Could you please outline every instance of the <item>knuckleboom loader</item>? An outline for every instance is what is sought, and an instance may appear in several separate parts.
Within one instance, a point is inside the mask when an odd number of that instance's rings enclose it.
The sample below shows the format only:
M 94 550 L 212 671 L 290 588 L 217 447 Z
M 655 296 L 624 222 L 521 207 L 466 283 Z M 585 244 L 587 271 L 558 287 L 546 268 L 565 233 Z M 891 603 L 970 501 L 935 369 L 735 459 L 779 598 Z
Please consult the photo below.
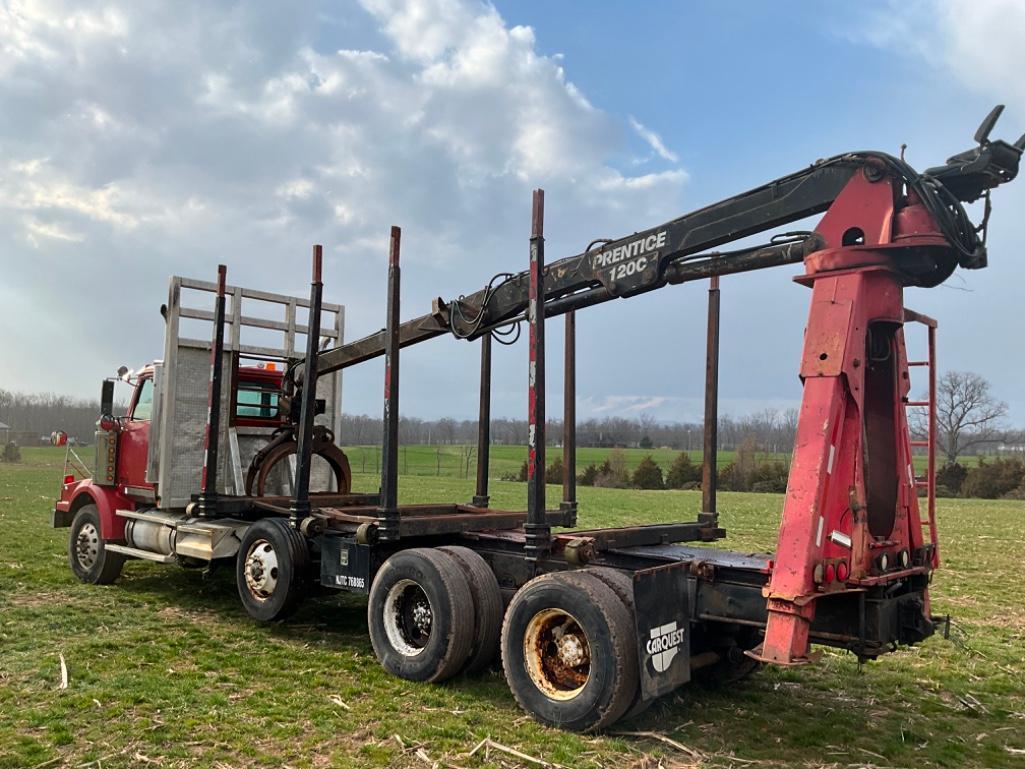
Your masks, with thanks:
M 905 288 L 938 286 L 956 270 L 985 268 L 991 190 L 1016 178 L 1024 143 L 989 139 L 1002 107 L 995 108 L 975 133 L 975 146 L 924 172 L 880 151 L 837 155 L 759 187 L 618 240 L 596 240 L 577 255 L 545 263 L 543 191 L 534 191 L 528 270 L 495 276 L 483 289 L 449 302 L 438 297 L 427 315 L 400 322 L 400 229 L 391 232 L 385 328 L 367 338 L 342 342 L 342 307 L 322 303 L 321 247 L 314 247 L 310 300 L 227 286 L 223 265 L 214 284 L 172 278 L 164 358 L 134 375 L 135 388 L 126 417 L 113 418 L 112 383 L 105 384 L 93 478 L 66 477 L 52 523 L 70 527 L 69 561 L 84 582 L 111 582 L 128 558 L 196 565 L 233 564 L 243 607 L 262 622 L 286 618 L 312 589 L 323 586 L 367 596 L 369 634 L 382 667 L 408 680 L 435 682 L 482 670 L 499 657 L 518 704 L 540 721 L 572 730 L 601 730 L 699 675 L 735 681 L 765 664 L 796 666 L 814 663 L 813 644 L 847 649 L 864 661 L 931 636 L 946 620 L 931 613 L 928 584 L 941 562 L 935 512 L 935 320 L 905 307 Z M 605 529 L 579 529 L 575 482 L 575 329 L 578 310 L 706 278 L 709 282 L 703 502 L 695 520 Z M 715 491 L 720 276 L 789 264 L 804 264 L 797 281 L 812 290 L 799 373 L 804 388 L 776 551 L 756 555 L 725 550 Z M 406 506 L 398 502 L 399 351 L 446 333 L 481 345 L 476 493 L 468 500 Z M 488 494 L 492 346 L 526 325 L 529 439 L 526 509 L 495 510 Z M 341 370 L 380 356 L 385 358 L 381 483 L 378 493 L 353 493 L 348 462 L 335 442 Z M 561 314 L 565 322 L 562 503 L 550 510 L 545 501 L 545 322 Z M 909 360 L 904 336 L 914 327 L 925 327 L 929 353 L 925 360 Z M 928 438 L 912 439 L 906 415 L 913 408 L 927 408 Z M 245 308 L 256 300 L 283 307 L 284 319 L 272 321 Z M 185 288 L 214 296 L 213 310 L 182 304 Z M 913 401 L 911 372 L 928 374 L 930 397 Z M 722 245 L 772 230 L 769 243 L 718 251 Z M 242 339 L 245 330 L 284 335 L 275 348 Z M 184 323 L 213 323 L 208 340 L 185 339 Z M 963 204 L 984 199 L 984 219 L 976 226 Z M 821 213 L 814 231 L 777 230 Z M 916 475 L 915 449 L 927 454 L 928 472 Z

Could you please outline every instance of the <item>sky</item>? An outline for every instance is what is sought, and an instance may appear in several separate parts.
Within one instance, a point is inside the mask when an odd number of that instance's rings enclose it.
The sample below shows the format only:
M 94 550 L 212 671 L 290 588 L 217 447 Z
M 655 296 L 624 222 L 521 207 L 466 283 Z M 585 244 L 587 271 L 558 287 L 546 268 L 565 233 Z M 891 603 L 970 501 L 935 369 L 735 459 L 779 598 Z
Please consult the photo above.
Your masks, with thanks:
M 451 299 L 483 287 L 493 274 L 527 268 L 531 188 L 546 188 L 547 259 L 579 253 L 595 237 L 621 237 L 800 169 L 819 158 L 851 150 L 907 151 L 909 163 L 922 170 L 969 146 L 980 119 L 999 101 L 1008 107 L 994 135 L 1012 141 L 1025 131 L 1025 4 L 1012 0 L 840 3 L 653 2 L 621 3 L 574 0 L 372 0 L 300 3 L 0 0 L 0 388 L 97 397 L 100 381 L 124 364 L 134 368 L 163 354 L 163 321 L 158 312 L 172 274 L 212 280 L 221 261 L 232 284 L 307 297 L 310 244 L 325 244 L 325 300 L 345 304 L 347 340 L 383 327 L 388 227 L 403 227 L 403 318 L 428 313 L 433 297 Z M 649 415 L 661 421 L 697 420 L 701 413 L 706 285 L 686 284 L 578 313 L 578 418 Z M 1025 423 L 1025 336 L 1022 332 L 1022 286 L 1025 282 L 1025 180 L 995 192 L 987 270 L 957 273 L 938 289 L 909 289 L 905 304 L 939 319 L 939 368 L 976 371 L 988 378 L 1018 425 Z M 801 390 L 797 372 L 810 292 L 790 280 L 800 269 L 780 268 L 722 280 L 721 411 L 734 415 L 798 405 Z M 479 346 L 445 337 L 403 352 L 401 411 L 413 417 L 475 417 Z M 495 351 L 493 414 L 526 416 L 527 349 L 522 343 Z M 377 361 L 345 371 L 343 408 L 350 413 L 380 413 L 383 366 Z M 549 413 L 561 412 L 561 319 L 551 320 L 548 333 Z M 923 338 L 910 333 L 913 354 Z

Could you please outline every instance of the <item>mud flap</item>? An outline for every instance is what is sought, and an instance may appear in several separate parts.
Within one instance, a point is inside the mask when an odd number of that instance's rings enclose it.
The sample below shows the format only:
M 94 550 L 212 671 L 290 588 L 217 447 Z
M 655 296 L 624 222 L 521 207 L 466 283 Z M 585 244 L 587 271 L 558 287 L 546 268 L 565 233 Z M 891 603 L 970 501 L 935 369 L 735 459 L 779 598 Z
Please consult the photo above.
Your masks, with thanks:
M 51 515 L 51 524 L 52 528 L 69 528 L 71 525 L 75 515 L 70 511 L 63 511 L 54 506 Z
M 336 536 L 324 536 L 320 538 L 321 556 L 321 584 L 325 586 L 357 593 L 368 594 L 371 582 L 370 575 L 370 566 L 371 562 L 369 546 L 356 543 L 355 541 Z
M 687 563 L 674 563 L 634 572 L 634 598 L 636 610 L 635 619 L 638 642 L 637 646 L 642 700 L 649 700 L 666 694 L 690 680 L 690 619 L 687 589 Z

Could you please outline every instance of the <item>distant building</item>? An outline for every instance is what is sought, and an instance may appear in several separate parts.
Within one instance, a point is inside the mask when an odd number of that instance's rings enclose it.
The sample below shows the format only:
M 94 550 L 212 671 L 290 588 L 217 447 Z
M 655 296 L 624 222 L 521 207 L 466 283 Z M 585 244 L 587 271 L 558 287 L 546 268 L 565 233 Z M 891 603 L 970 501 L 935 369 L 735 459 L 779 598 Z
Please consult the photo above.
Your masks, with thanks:
M 10 428 L 6 423 L 0 422 L 0 444 L 4 445 L 8 442 L 9 438 L 9 434 Z

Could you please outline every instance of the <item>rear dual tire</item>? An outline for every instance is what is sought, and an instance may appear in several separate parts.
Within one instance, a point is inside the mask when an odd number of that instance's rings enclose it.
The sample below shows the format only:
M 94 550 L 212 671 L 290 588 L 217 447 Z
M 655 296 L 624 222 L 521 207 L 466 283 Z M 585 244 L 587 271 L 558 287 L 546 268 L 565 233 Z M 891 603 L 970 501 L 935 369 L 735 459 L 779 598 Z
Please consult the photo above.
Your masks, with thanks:
M 467 580 L 474 606 L 474 635 L 469 656 L 462 671 L 470 676 L 479 673 L 490 667 L 498 654 L 504 610 L 504 605 L 500 589 L 494 573 L 485 560 L 475 551 L 463 546 L 447 546 L 438 549 L 453 557 L 462 570 Z
M 635 619 L 636 611 L 635 606 L 632 577 L 625 572 L 609 568 L 591 568 L 586 571 L 604 582 L 614 590 L 627 607 L 630 613 L 632 623 L 636 624 Z M 638 684 L 630 706 L 622 718 L 628 720 L 641 715 L 651 707 L 655 699 L 643 699 L 638 675 Z
M 542 723 L 574 731 L 596 731 L 606 728 L 622 717 L 634 704 L 639 684 L 633 617 L 629 606 L 605 581 L 586 571 L 545 574 L 534 579 L 517 592 L 507 610 L 502 635 L 502 658 L 508 684 L 520 706 Z
M 451 554 L 428 548 L 414 548 L 397 552 L 385 562 L 376 576 L 370 591 L 368 610 L 368 625 L 373 648 L 382 667 L 391 674 L 404 679 L 423 682 L 441 682 L 457 674 L 467 662 L 474 645 L 475 608 L 468 581 L 461 566 Z

